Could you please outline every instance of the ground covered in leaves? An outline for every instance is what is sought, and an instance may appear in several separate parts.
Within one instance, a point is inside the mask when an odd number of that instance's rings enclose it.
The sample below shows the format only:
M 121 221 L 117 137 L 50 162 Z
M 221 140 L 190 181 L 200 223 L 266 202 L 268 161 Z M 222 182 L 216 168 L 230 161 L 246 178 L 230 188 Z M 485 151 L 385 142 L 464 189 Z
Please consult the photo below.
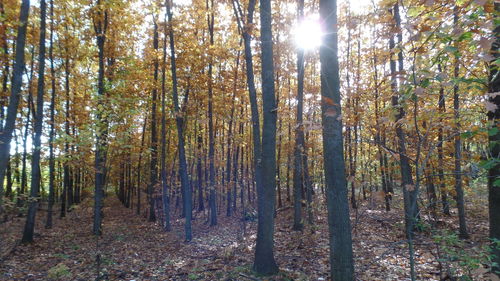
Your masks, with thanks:
M 56 219 L 52 230 L 42 228 L 46 213 L 39 212 L 35 243 L 24 245 L 18 243 L 25 218 L 16 218 L 0 226 L 0 280 L 96 280 L 98 270 L 102 280 L 328 280 L 328 235 L 325 210 L 322 206 L 316 206 L 315 225 L 306 227 L 303 232 L 291 231 L 293 209 L 284 207 L 277 212 L 275 234 L 275 254 L 281 273 L 271 277 L 258 277 L 251 270 L 256 228 L 256 222 L 245 222 L 237 217 L 219 216 L 219 226 L 209 227 L 204 213 L 196 213 L 193 225 L 193 241 L 185 244 L 183 237 L 183 219 L 174 220 L 172 232 L 164 232 L 161 226 L 147 221 L 144 217 L 135 215 L 135 212 L 122 206 L 112 195 L 106 199 L 103 235 L 98 239 L 91 234 L 92 220 L 92 207 L 90 199 L 78 206 L 63 219 Z M 422 231 L 416 234 L 416 268 L 419 280 L 441 280 L 447 273 L 457 276 L 467 274 L 475 280 L 489 280 L 487 268 L 481 267 L 483 248 L 487 241 L 487 218 L 485 198 L 477 197 L 474 202 L 468 202 L 468 223 L 471 239 L 464 242 L 456 239 L 456 210 L 452 209 L 452 216 L 427 221 L 421 225 Z M 401 207 L 394 201 L 395 209 L 387 213 L 380 208 L 369 208 L 367 201 L 351 213 L 353 233 L 356 276 L 358 280 L 409 280 L 408 252 L 403 233 L 403 217 Z

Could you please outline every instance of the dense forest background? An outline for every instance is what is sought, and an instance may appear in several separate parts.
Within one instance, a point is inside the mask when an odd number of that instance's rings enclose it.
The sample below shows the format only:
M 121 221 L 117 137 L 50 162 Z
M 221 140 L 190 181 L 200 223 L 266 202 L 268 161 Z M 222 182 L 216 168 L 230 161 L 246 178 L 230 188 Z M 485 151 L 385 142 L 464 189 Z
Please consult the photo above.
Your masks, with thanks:
M 370 1 L 300 0 L 198 0 L 132 1 L 112 0 L 58 1 L 0 0 L 0 280 L 289 280 L 498 280 L 500 257 L 499 64 L 499 2 L 491 0 L 392 0 Z

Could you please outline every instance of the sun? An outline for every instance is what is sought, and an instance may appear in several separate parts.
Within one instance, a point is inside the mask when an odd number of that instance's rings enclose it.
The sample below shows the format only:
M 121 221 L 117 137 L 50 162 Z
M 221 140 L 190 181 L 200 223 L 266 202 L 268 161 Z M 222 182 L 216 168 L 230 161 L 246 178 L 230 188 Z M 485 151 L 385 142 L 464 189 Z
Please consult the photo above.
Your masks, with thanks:
M 322 41 L 323 34 L 321 26 L 317 17 L 310 17 L 312 18 L 307 18 L 301 21 L 298 25 L 293 28 L 292 33 L 294 37 L 296 46 L 299 48 L 306 50 L 311 50 L 315 49 L 321 45 Z

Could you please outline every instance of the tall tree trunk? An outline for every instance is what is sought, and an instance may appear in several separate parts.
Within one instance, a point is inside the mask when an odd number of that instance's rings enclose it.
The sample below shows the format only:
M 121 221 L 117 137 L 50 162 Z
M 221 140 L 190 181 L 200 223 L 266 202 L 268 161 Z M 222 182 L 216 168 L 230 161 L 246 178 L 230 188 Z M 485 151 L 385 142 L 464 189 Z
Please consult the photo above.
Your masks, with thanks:
M 401 123 L 397 123 L 405 117 L 405 111 L 403 105 L 399 103 L 399 99 L 397 79 L 396 61 L 392 58 L 390 62 L 391 78 L 391 88 L 393 92 L 392 101 L 392 105 L 396 113 L 396 133 L 398 144 L 398 150 L 400 161 L 401 180 L 403 192 L 405 211 L 405 215 L 406 235 L 411 236 L 413 232 L 413 221 L 416 217 L 415 214 L 416 214 L 415 210 L 410 210 L 410 202 L 412 202 L 412 194 L 414 191 L 414 183 L 412 177 L 412 171 L 406 151 L 406 136 Z M 400 27 L 399 5 L 397 3 L 393 9 L 393 14 L 395 21 L 395 27 L 398 31 Z M 399 72 L 403 71 L 403 65 L 402 67 L 403 59 L 402 53 L 400 50 L 398 54 Z M 393 36 L 390 39 L 390 50 L 393 52 L 397 51 Z M 401 32 L 397 32 L 397 37 L 400 44 L 402 40 Z
M 139 152 L 139 157 L 137 167 L 137 186 L 136 188 L 137 194 L 136 215 L 140 215 L 141 207 L 141 192 L 142 194 L 141 184 L 142 180 L 141 175 L 142 154 L 145 140 L 146 128 L 148 120 L 147 115 L 144 119 L 142 130 L 141 144 Z
M 17 207 L 23 207 L 28 183 L 27 168 L 27 162 L 28 150 L 27 145 L 30 123 L 31 125 L 32 115 L 34 119 L 34 113 L 32 85 L 33 78 L 34 72 L 34 66 L 35 56 L 34 45 L 31 49 L 31 60 L 30 73 L 28 77 L 28 94 L 27 103 L 28 111 L 27 109 L 26 119 L 23 137 L 22 141 L 23 141 L 22 169 L 21 174 L 21 187 L 18 191 Z
M 409 254 L 411 280 L 415 280 L 414 260 L 413 239 L 413 231 L 418 214 L 417 205 L 417 186 L 413 183 L 412 171 L 406 149 L 406 135 L 400 120 L 404 119 L 405 115 L 404 105 L 399 103 L 399 98 L 396 69 L 396 61 L 391 59 L 390 63 L 391 77 L 391 89 L 393 92 L 392 101 L 392 105 L 396 113 L 396 133 L 398 144 L 398 150 L 400 161 L 400 167 L 402 187 L 404 200 L 405 218 L 405 231 L 407 239 Z M 403 44 L 402 40 L 401 21 L 399 9 L 399 2 L 396 2 L 393 8 L 396 32 L 396 36 L 399 44 Z M 403 54 L 401 49 L 398 53 L 398 70 L 400 74 L 404 71 L 403 62 Z M 393 36 L 390 37 L 390 49 L 392 53 L 396 50 Z M 417 181 L 418 184 L 418 176 Z
M 30 123 L 32 112 L 31 113 L 32 106 L 31 108 L 32 99 L 31 82 L 31 78 L 34 72 L 32 71 L 28 82 L 29 84 L 27 104 L 28 109 L 27 111 L 26 120 L 22 142 L 23 150 L 22 160 L 21 175 L 21 183 L 20 190 L 18 190 L 18 197 L 17 206 L 21 207 L 24 203 L 24 197 L 27 187 L 27 157 L 28 153 L 27 144 Z
M 234 117 L 236 98 L 236 94 L 237 86 L 240 55 L 240 52 L 238 51 L 236 63 L 234 71 L 234 77 L 231 102 L 231 113 L 229 122 L 228 127 L 227 146 L 226 163 L 226 180 L 227 200 L 227 204 L 226 215 L 231 217 L 233 210 L 232 197 L 233 197 L 232 193 L 231 178 L 231 168 L 232 162 L 231 153 L 233 134 L 233 123 L 235 127 L 237 125 L 234 121 Z M 234 148 L 233 153 L 234 155 L 235 153 Z
M 4 189 L 3 187 L 6 169 L 10 156 L 10 144 L 15 126 L 19 102 L 21 97 L 21 90 L 25 60 L 25 54 L 24 52 L 25 46 L 30 4 L 30 0 L 22 0 L 20 10 L 19 23 L 16 40 L 16 45 L 15 60 L 13 70 L 11 86 L 11 92 L 7 109 L 7 114 L 4 125 L 0 133 L 0 213 L 3 213 L 3 199 Z
M 148 187 L 149 209 L 149 213 L 148 220 L 153 223 L 156 219 L 155 210 L 155 200 L 154 195 L 155 191 L 158 181 L 158 168 L 157 162 L 158 158 L 157 127 L 156 117 L 157 109 L 157 92 L 158 70 L 159 65 L 158 60 L 156 56 L 154 56 L 154 62 L 153 60 L 154 68 L 154 84 L 152 92 L 151 119 L 151 139 L 150 148 L 151 152 L 150 169 L 150 182 Z M 158 29 L 158 25 L 155 18 L 154 21 L 153 47 L 156 53 L 158 49 L 158 36 L 159 38 Z
M 278 142 L 277 153 L 276 174 L 277 182 L 276 186 L 277 190 L 277 200 L 278 208 L 282 208 L 282 202 L 281 181 L 281 164 L 282 144 L 282 133 L 279 133 Z M 282 118 L 278 118 L 278 132 L 282 132 Z M 277 103 L 279 107 L 279 101 L 277 98 Z
M 297 105 L 295 137 L 294 156 L 293 184 L 294 204 L 294 219 L 293 230 L 302 230 L 303 226 L 302 219 L 302 194 L 304 185 L 303 168 L 303 159 L 302 155 L 305 148 L 304 134 L 303 129 L 303 102 L 304 80 L 304 50 L 300 47 L 297 52 L 297 77 L 298 81 L 297 92 Z M 304 0 L 298 0 L 298 20 L 300 24 L 304 17 Z
M 162 107 L 161 111 L 162 115 L 161 123 L 162 121 L 161 134 L 161 182 L 162 190 L 163 212 L 164 220 L 163 218 L 164 227 L 165 231 L 171 231 L 170 216 L 170 200 L 168 192 L 166 162 L 167 151 L 168 147 L 166 143 L 166 84 L 166 71 L 167 41 L 167 23 L 168 19 L 165 13 L 164 24 L 163 52 L 162 69 L 162 76 L 161 101 Z
M 213 64 L 213 59 L 211 54 L 209 58 L 208 73 L 208 96 L 209 138 L 209 176 L 210 180 L 209 195 L 210 217 L 210 225 L 212 226 L 217 225 L 216 195 L 215 176 L 215 163 L 214 165 L 215 157 L 215 148 L 213 116 L 213 82 L 212 78 Z M 207 16 L 207 20 L 209 35 L 210 46 L 213 46 L 214 42 L 214 1 L 210 0 L 210 6 L 209 4 L 209 0 L 206 0 Z
M 264 275 L 274 274 L 278 271 L 278 267 L 275 261 L 273 252 L 274 244 L 274 222 L 275 200 L 276 178 L 276 131 L 277 111 L 274 84 L 273 50 L 272 31 L 271 0 L 260 0 L 261 43 L 262 86 L 263 116 L 262 143 L 260 159 L 262 163 L 262 184 L 257 186 L 258 219 L 254 266 L 253 266 L 257 273 Z
M 242 34 L 244 42 L 244 46 L 246 70 L 246 77 L 251 109 L 252 130 L 253 150 L 253 180 L 249 184 L 247 189 L 249 202 L 252 202 L 252 198 L 251 194 L 250 185 L 256 185 L 258 190 L 263 183 L 262 180 L 261 146 L 260 123 L 257 96 L 254 77 L 253 66 L 253 59 L 251 43 L 252 40 L 251 36 L 252 32 L 250 28 L 253 24 L 253 19 L 256 2 L 255 0 L 249 0 L 247 9 L 246 20 L 246 24 L 243 20 L 244 16 L 237 0 L 233 0 L 233 3 L 238 21 L 239 26 L 242 31 Z M 247 152 L 247 158 L 251 154 Z M 249 167 L 247 162 L 247 164 L 247 170 Z
M 197 175 L 198 197 L 198 211 L 200 212 L 204 210 L 205 209 L 204 204 L 203 183 L 202 159 L 203 149 L 203 139 L 201 131 L 202 127 L 200 123 L 198 128 L 197 143 Z
M 388 189 L 387 168 L 384 161 L 384 154 L 382 140 L 380 132 L 386 127 L 380 124 L 379 107 L 379 96 L 380 96 L 378 84 L 377 58 L 374 52 L 373 60 L 373 64 L 375 87 L 375 108 L 376 134 L 375 139 L 377 144 L 378 150 L 377 152 L 378 156 L 381 175 L 381 180 L 382 188 L 383 192 L 384 190 L 385 208 L 387 212 L 391 210 L 390 204 L 390 200 L 391 196 Z
M 438 141 L 437 145 L 438 157 L 438 163 L 439 187 L 441 197 L 441 201 L 443 212 L 445 215 L 449 216 L 450 214 L 449 206 L 444 174 L 444 160 L 443 145 L 444 141 L 443 132 L 443 125 L 441 125 L 438 130 Z M 441 115 L 440 120 L 440 124 L 443 124 L 445 112 L 446 112 L 445 105 L 444 87 L 440 87 L 438 104 L 440 115 Z M 438 69 L 441 74 L 442 71 L 441 66 L 442 65 L 438 64 Z
M 459 77 L 459 58 L 455 56 L 454 67 L 454 75 L 455 83 L 453 89 L 453 98 L 454 110 L 455 126 L 454 149 L 454 155 L 455 159 L 454 164 L 454 168 L 455 188 L 457 199 L 457 204 L 459 220 L 459 237 L 466 240 L 469 237 L 466 225 L 466 221 L 464 197 L 464 193 L 462 185 L 462 172 L 461 163 L 462 157 L 461 153 L 462 145 L 460 133 L 460 103 L 458 79 Z M 454 12 L 454 25 L 458 26 L 458 7 L 455 5 Z
M 322 125 L 324 164 L 324 172 L 327 194 L 327 201 L 329 232 L 330 252 L 330 271 L 332 279 L 337 281 L 354 280 L 354 272 L 351 231 L 348 200 L 343 147 L 341 111 L 339 64 L 337 55 L 338 49 L 337 20 L 337 0 L 320 0 L 319 6 L 320 10 L 320 19 L 325 25 L 323 44 L 320 48 L 322 111 Z
M 64 64 L 65 68 L 65 98 L 66 96 L 65 105 L 65 123 L 64 125 L 66 137 L 65 138 L 64 148 L 64 152 L 66 159 L 64 163 L 63 171 L 64 175 L 63 174 L 64 181 L 63 179 L 64 190 L 66 191 L 66 195 L 64 199 L 66 200 L 65 206 L 68 210 L 70 208 L 73 202 L 73 198 L 72 193 L 70 163 L 69 163 L 71 155 L 69 146 L 70 128 L 70 83 L 69 85 L 70 67 L 69 48 L 67 45 L 65 48 L 66 56 Z M 61 210 L 62 215 L 66 210 Z
M 4 107 L 6 106 L 7 101 L 6 99 L 7 95 L 8 83 L 10 72 L 10 64 L 9 51 L 7 31 L 7 22 L 2 20 L 2 33 L 0 38 L 3 50 L 2 62 L 3 66 L 2 75 L 2 91 L 0 97 L 0 134 L 3 130 L 3 124 L 5 117 Z M 5 16 L 5 10 L 3 0 L 0 3 L 0 15 L 3 19 Z
M 44 80 L 45 70 L 45 46 L 46 24 L 46 0 L 40 0 L 40 28 L 39 51 L 39 56 L 38 61 L 39 65 L 38 76 L 37 101 L 36 108 L 34 130 L 34 140 L 33 138 L 34 149 L 32 157 L 32 171 L 30 197 L 28 213 L 22 239 L 22 243 L 28 243 L 33 241 L 33 237 L 35 225 L 35 219 L 38 203 L 38 199 L 41 177 L 40 164 L 41 142 L 43 115 Z
M 108 122 L 104 111 L 106 94 L 105 91 L 104 81 L 105 67 L 105 56 L 104 52 L 107 28 L 108 26 L 108 12 L 106 8 L 104 10 L 101 4 L 101 0 L 97 0 L 96 5 L 96 14 L 93 20 L 96 37 L 96 41 L 98 49 L 98 61 L 99 65 L 98 72 L 98 91 L 97 95 L 98 103 L 98 110 L 96 114 L 96 118 L 98 123 L 96 135 L 95 166 L 95 182 L 93 231 L 94 235 L 101 235 L 102 231 L 101 227 L 103 215 L 102 213 L 104 194 L 104 189 L 106 173 L 105 165 L 106 165 Z
M 494 110 L 488 111 L 489 129 L 489 147 L 492 159 L 489 161 L 497 161 L 491 167 L 488 172 L 489 213 L 489 222 L 490 226 L 489 233 L 489 237 L 494 241 L 492 244 L 492 253 L 494 265 L 493 270 L 500 277 L 500 248 L 496 242 L 500 240 L 500 160 L 500 132 L 499 128 L 500 112 L 500 83 L 500 69 L 498 65 L 493 62 L 500 58 L 499 48 L 500 50 L 500 25 L 497 25 L 493 32 L 495 40 L 491 48 L 491 54 L 495 57 L 490 63 L 489 92 L 491 93 L 488 102 L 495 105 Z M 500 12 L 500 3 L 495 2 L 496 19 L 498 19 Z
M 178 97 L 176 67 L 175 46 L 174 35 L 172 25 L 172 19 L 171 4 L 170 0 L 166 0 L 167 13 L 168 15 L 170 44 L 171 58 L 172 88 L 174 107 L 174 113 L 176 117 L 176 121 L 178 137 L 179 167 L 179 171 L 181 182 L 181 186 L 184 195 L 185 221 L 185 241 L 188 242 L 192 240 L 192 231 L 191 227 L 192 213 L 192 195 L 191 186 L 189 183 L 185 151 L 183 119 L 183 116 L 180 112 Z

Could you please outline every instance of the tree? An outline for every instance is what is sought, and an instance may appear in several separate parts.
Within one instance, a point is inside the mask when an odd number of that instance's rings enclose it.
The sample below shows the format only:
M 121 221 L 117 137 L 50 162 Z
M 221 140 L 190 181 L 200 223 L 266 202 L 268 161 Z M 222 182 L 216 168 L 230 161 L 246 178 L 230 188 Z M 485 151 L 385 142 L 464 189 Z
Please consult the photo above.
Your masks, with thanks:
M 257 94 L 255 84 L 252 49 L 251 44 L 252 38 L 251 33 L 252 35 L 253 18 L 256 4 L 255 0 L 250 0 L 248 4 L 246 16 L 246 22 L 243 21 L 245 17 L 243 13 L 240 5 L 237 0 L 233 0 L 233 5 L 239 28 L 241 30 L 244 43 L 244 49 L 246 69 L 246 77 L 251 109 L 252 132 L 253 154 L 253 160 L 254 168 L 253 181 L 256 185 L 258 190 L 260 190 L 262 185 L 262 168 L 261 153 L 262 149 L 261 145 L 260 122 L 258 105 L 257 100 Z
M 45 65 L 46 14 L 46 0 L 41 0 L 40 5 L 40 28 L 39 51 L 38 64 L 39 62 L 38 79 L 37 98 L 34 129 L 34 138 L 33 142 L 34 146 L 34 150 L 32 158 L 32 171 L 30 195 L 28 214 L 25 225 L 22 240 L 23 243 L 32 242 L 35 224 L 35 218 L 38 205 L 38 197 L 40 188 L 41 176 L 40 162 L 41 146 L 41 141 L 43 118 L 44 91 Z
M 0 212 L 1 213 L 3 209 L 3 195 L 4 191 L 3 187 L 6 169 L 10 157 L 10 143 L 12 138 L 12 134 L 14 130 L 18 107 L 21 96 L 22 77 L 24 69 L 25 57 L 24 49 L 26 44 L 26 36 L 30 4 L 30 0 L 23 0 L 21 5 L 18 30 L 16 40 L 16 46 L 15 59 L 12 76 L 11 90 L 5 123 L 0 133 Z
M 54 5 L 53 0 L 50 0 L 50 37 L 49 54 L 51 77 L 51 88 L 50 115 L 50 121 L 49 144 L 49 190 L 48 207 L 46 224 L 46 228 L 52 228 L 53 207 L 55 196 L 55 168 L 54 149 L 55 127 L 55 105 L 56 87 L 56 83 L 53 52 L 54 18 Z
M 299 48 L 297 52 L 297 78 L 298 82 L 297 89 L 297 103 L 296 124 L 295 135 L 294 158 L 293 183 L 294 205 L 294 221 L 293 230 L 302 230 L 303 227 L 301 215 L 302 217 L 302 194 L 304 178 L 303 177 L 304 174 L 303 169 L 307 168 L 303 166 L 303 155 L 305 148 L 303 120 L 303 102 L 304 80 L 304 49 Z M 304 0 L 298 0 L 298 17 L 299 25 L 304 19 Z
M 262 90 L 263 110 L 262 149 L 261 153 L 262 169 L 261 173 L 262 179 L 262 185 L 257 185 L 258 222 L 257 231 L 257 238 L 255 251 L 254 270 L 260 274 L 267 275 L 273 274 L 278 271 L 278 267 L 275 261 L 273 252 L 274 242 L 274 222 L 275 200 L 276 178 L 276 129 L 277 111 L 274 87 L 273 46 L 272 35 L 271 0 L 260 0 L 261 41 Z
M 343 154 L 342 119 L 340 93 L 339 65 L 337 53 L 338 49 L 337 20 L 337 0 L 320 0 L 320 20 L 324 27 L 324 36 L 323 43 L 320 49 L 321 75 L 321 96 L 322 126 L 324 162 L 324 172 L 326 188 L 328 216 L 330 251 L 330 271 L 332 279 L 337 281 L 354 280 L 354 273 L 351 232 L 347 191 L 347 185 L 345 175 L 345 165 Z
M 149 209 L 149 213 L 148 220 L 153 223 L 156 219 L 155 210 L 155 204 L 154 192 L 158 182 L 158 170 L 157 166 L 158 158 L 157 127 L 157 122 L 156 118 L 157 112 L 157 91 L 158 73 L 158 69 L 159 65 L 157 56 L 155 55 L 153 60 L 154 70 L 153 79 L 154 77 L 153 85 L 151 105 L 151 130 L 150 149 L 151 153 L 150 170 L 150 182 L 148 186 Z M 158 44 L 159 39 L 158 26 L 155 15 L 153 17 L 153 47 L 156 53 L 159 47 Z
M 500 113 L 500 67 L 498 63 L 500 56 L 500 25 L 497 25 L 493 31 L 494 41 L 491 48 L 491 53 L 494 59 L 490 62 L 489 91 L 490 94 L 488 102 L 491 108 L 487 112 L 489 123 L 489 147 L 492 164 L 489 169 L 488 174 L 489 212 L 489 221 L 490 225 L 489 236 L 493 241 L 492 246 L 493 261 L 495 265 L 492 270 L 500 277 L 500 248 L 497 242 L 500 240 L 500 160 L 500 131 L 499 127 Z M 500 12 L 500 3 L 495 2 L 496 20 Z
M 161 179 L 162 193 L 164 221 L 164 228 L 167 232 L 171 230 L 170 219 L 170 203 L 169 192 L 167 182 L 167 178 L 166 157 L 167 153 L 166 120 L 166 69 L 167 47 L 167 39 L 168 35 L 167 30 L 168 29 L 167 22 L 167 15 L 165 12 L 164 24 L 163 53 L 162 65 L 161 96 L 161 112 L 162 116 L 161 123 Z
M 469 236 L 467 231 L 465 213 L 464 193 L 462 185 L 462 169 L 461 165 L 462 159 L 462 143 L 460 133 L 460 111 L 459 78 L 460 65 L 459 58 L 455 57 L 453 68 L 453 74 L 456 81 L 453 88 L 453 105 L 456 130 L 454 141 L 454 165 L 455 185 L 456 197 L 459 219 L 459 237 L 466 240 Z M 456 5 L 453 12 L 454 16 L 453 22 L 456 27 L 458 23 L 458 8 Z
M 102 213 L 104 194 L 104 189 L 106 173 L 106 155 L 108 127 L 107 118 L 105 115 L 105 87 L 104 83 L 105 77 L 105 56 L 104 52 L 106 37 L 106 33 L 108 26 L 108 11 L 105 5 L 107 3 L 102 3 L 101 0 L 97 0 L 95 7 L 96 11 L 93 20 L 94 28 L 98 50 L 98 61 L 99 65 L 98 72 L 98 88 L 97 97 L 98 101 L 96 117 L 97 126 L 96 131 L 95 158 L 95 180 L 94 203 L 94 210 L 93 233 L 96 235 L 101 235 L 102 231 L 101 227 L 103 214 Z
M 189 182 L 185 151 L 184 128 L 183 114 L 180 110 L 178 94 L 178 87 L 177 74 L 175 50 L 175 41 L 172 22 L 172 17 L 173 19 L 171 8 L 172 3 L 170 0 L 166 0 L 166 4 L 169 26 L 170 51 L 171 61 L 172 85 L 172 93 L 174 105 L 174 113 L 176 122 L 178 137 L 179 168 L 179 172 L 181 181 L 181 188 L 184 195 L 183 197 L 184 201 L 183 203 L 185 212 L 185 241 L 188 242 L 192 240 L 192 230 L 191 226 L 192 214 L 192 195 L 191 186 Z
M 208 69 L 208 115 L 209 121 L 208 125 L 209 137 L 209 174 L 210 180 L 209 195 L 210 217 L 210 225 L 212 226 L 217 225 L 216 193 L 215 174 L 215 144 L 214 135 L 213 112 L 213 82 L 212 78 L 213 66 L 213 57 L 214 56 L 210 55 Z M 214 1 L 210 0 L 210 6 L 208 0 L 206 2 L 206 7 L 208 11 L 207 16 L 207 21 L 209 34 L 209 38 L 210 46 L 213 46 L 214 42 Z

